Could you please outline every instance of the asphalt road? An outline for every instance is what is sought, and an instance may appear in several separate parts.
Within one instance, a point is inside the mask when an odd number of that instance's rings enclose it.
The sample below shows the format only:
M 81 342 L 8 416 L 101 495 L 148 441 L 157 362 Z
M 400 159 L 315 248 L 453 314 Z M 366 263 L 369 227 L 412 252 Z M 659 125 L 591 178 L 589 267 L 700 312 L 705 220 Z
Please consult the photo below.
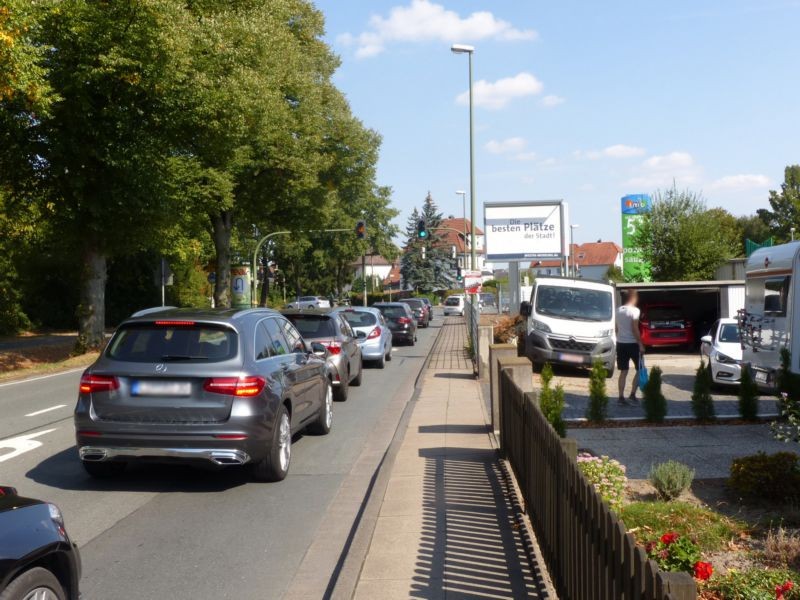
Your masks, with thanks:
M 76 399 L 80 370 L 0 385 L 0 484 L 17 487 L 20 494 L 52 501 L 62 509 L 69 533 L 80 547 L 84 568 L 81 588 L 84 600 L 245 598 L 262 599 L 281 597 L 314 538 L 322 519 L 344 479 L 364 449 L 366 439 L 397 389 L 405 388 L 417 377 L 442 322 L 440 314 L 429 329 L 420 329 L 416 347 L 396 347 L 385 370 L 366 368 L 362 387 L 351 389 L 348 401 L 334 404 L 334 428 L 328 436 L 298 436 L 294 442 L 290 475 L 283 483 L 269 484 L 251 482 L 245 469 L 235 468 L 220 471 L 178 466 L 135 466 L 120 478 L 97 482 L 86 475 L 77 459 L 71 413 Z

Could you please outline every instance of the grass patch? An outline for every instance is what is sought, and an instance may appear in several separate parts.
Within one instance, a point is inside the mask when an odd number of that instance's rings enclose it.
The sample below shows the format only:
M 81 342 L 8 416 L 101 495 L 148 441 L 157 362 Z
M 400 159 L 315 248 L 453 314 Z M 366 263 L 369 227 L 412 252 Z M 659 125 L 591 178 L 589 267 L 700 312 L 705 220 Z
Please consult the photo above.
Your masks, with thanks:
M 99 352 L 89 352 L 89 353 L 73 356 L 66 356 L 65 358 L 50 361 L 44 360 L 37 361 L 33 360 L 28 360 L 12 369 L 6 370 L 0 370 L 0 381 L 22 378 L 34 375 L 44 374 L 88 366 L 94 362 L 99 356 Z M 8 353 L 0 354 L 0 362 L 1 364 L 3 355 Z
M 706 508 L 699 507 L 685 502 L 636 502 L 623 506 L 621 517 L 626 526 L 636 537 L 639 542 L 644 543 L 658 539 L 664 532 L 671 531 L 695 540 L 702 552 L 712 552 L 725 549 L 730 540 L 738 537 L 745 529 L 743 524 Z
M 702 586 L 702 590 L 699 597 L 703 600 L 773 600 L 777 597 L 776 588 L 788 581 L 795 582 L 793 588 L 780 597 L 784 600 L 795 600 L 800 597 L 796 582 L 800 581 L 800 575 L 795 571 L 784 569 L 777 570 L 754 567 L 741 571 L 730 570 L 726 575 L 714 575 L 708 583 Z

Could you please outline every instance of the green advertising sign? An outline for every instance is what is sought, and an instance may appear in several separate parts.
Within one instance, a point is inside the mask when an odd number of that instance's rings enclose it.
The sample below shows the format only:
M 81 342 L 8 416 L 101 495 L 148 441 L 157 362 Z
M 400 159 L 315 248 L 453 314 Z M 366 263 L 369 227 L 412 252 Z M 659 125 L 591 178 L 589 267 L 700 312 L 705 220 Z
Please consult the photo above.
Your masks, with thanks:
M 650 281 L 650 265 L 643 260 L 641 249 L 635 245 L 635 237 L 639 226 L 651 210 L 652 206 L 652 201 L 649 195 L 639 194 L 624 196 L 621 200 L 622 227 L 623 265 L 623 274 L 626 281 Z

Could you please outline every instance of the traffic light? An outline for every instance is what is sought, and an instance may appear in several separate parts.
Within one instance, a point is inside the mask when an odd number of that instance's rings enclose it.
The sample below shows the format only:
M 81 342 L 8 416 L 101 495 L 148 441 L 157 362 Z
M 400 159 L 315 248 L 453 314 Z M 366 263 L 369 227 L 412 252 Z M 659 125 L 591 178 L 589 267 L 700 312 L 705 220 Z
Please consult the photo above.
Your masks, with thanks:
M 417 234 L 419 239 L 428 239 L 428 233 L 425 219 L 419 219 L 417 223 Z
M 458 266 L 457 269 L 456 276 L 456 280 L 459 282 L 463 281 L 463 275 L 461 266 Z
M 358 221 L 355 227 L 355 231 L 357 239 L 362 239 L 362 240 L 366 238 L 366 225 L 365 221 L 361 220 L 362 221 Z
M 423 245 L 421 248 L 421 259 L 424 260 L 426 259 L 426 249 Z

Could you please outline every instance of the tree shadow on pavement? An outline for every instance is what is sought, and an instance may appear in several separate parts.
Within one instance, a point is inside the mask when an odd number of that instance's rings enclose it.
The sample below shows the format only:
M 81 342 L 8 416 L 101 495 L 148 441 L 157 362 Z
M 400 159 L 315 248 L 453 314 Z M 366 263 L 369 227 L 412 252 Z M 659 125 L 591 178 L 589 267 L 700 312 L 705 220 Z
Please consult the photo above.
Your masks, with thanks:
M 423 494 L 423 532 L 419 546 L 411 597 L 429 599 L 440 598 L 482 599 L 489 598 L 538 598 L 536 582 L 516 525 L 495 451 L 464 448 L 431 448 L 420 450 L 420 455 L 426 459 Z
M 38 483 L 59 489 L 85 491 L 126 491 L 203 493 L 220 492 L 243 485 L 252 480 L 248 469 L 241 467 L 211 468 L 197 467 L 184 464 L 174 464 L 146 463 L 131 465 L 120 475 L 107 479 L 94 479 L 85 472 L 78 457 L 77 447 L 73 446 L 45 459 L 26 473 L 26 477 Z

